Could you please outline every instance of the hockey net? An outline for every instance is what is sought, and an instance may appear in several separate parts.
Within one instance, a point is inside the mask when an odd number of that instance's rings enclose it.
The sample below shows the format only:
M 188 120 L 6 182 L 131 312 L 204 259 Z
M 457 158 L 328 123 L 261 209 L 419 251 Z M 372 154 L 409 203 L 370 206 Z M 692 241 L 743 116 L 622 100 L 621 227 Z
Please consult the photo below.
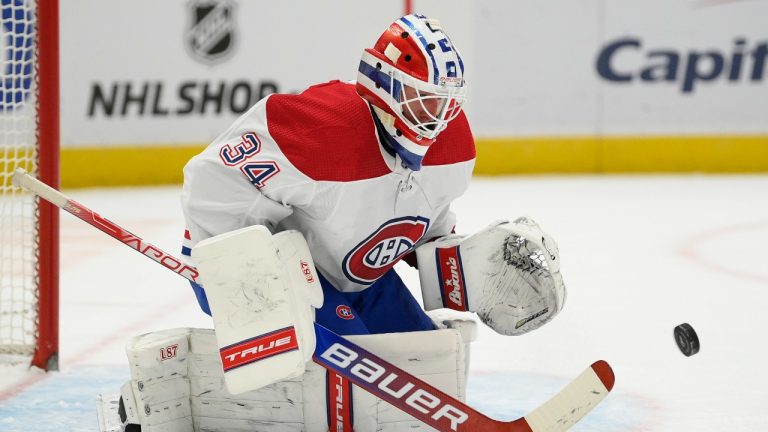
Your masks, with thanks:
M 0 364 L 26 361 L 45 369 L 57 369 L 58 330 L 58 214 L 55 208 L 12 185 L 12 174 L 17 167 L 23 168 L 45 183 L 58 188 L 58 153 L 58 1 L 1 0 L 2 19 L 0 30 Z

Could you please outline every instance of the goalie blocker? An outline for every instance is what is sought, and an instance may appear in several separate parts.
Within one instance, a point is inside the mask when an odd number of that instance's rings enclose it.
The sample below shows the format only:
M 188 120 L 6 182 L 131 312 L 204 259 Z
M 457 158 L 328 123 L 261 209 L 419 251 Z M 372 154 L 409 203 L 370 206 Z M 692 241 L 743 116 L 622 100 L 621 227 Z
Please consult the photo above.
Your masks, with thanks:
M 265 226 L 255 225 L 203 240 L 192 249 L 192 257 L 198 269 L 210 303 L 226 385 L 231 393 L 236 394 L 259 388 L 283 380 L 298 377 L 304 373 L 306 363 L 310 361 L 315 348 L 314 310 L 323 304 L 323 296 L 321 286 L 305 239 L 299 232 L 291 230 L 272 235 Z
M 460 311 L 476 312 L 481 320 L 498 333 L 505 335 L 520 335 L 535 329 L 549 321 L 562 309 L 566 296 L 566 291 L 560 272 L 558 247 L 554 240 L 542 231 L 532 219 L 518 218 L 513 222 L 499 221 L 471 236 L 449 235 L 419 246 L 416 251 L 425 310 L 448 308 Z

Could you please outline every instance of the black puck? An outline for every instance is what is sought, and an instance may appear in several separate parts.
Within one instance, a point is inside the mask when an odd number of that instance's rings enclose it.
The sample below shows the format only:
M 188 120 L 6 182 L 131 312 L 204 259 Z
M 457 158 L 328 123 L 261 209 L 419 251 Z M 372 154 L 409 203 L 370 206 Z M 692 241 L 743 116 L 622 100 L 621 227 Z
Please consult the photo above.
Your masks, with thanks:
M 698 337 L 692 326 L 688 323 L 684 323 L 674 327 L 674 336 L 678 347 L 683 354 L 689 357 L 699 352 L 700 346 Z

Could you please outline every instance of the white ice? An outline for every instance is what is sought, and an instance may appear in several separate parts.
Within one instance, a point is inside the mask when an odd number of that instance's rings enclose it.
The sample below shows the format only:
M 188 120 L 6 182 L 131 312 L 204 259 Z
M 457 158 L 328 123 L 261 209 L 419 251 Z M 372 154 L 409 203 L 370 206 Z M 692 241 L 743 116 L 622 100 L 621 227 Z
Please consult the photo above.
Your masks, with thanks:
M 459 232 L 472 232 L 495 219 L 529 215 L 558 240 L 568 295 L 564 311 L 551 324 L 523 337 L 503 337 L 483 329 L 473 349 L 469 403 L 497 418 L 512 419 L 537 406 L 594 360 L 605 359 L 613 366 L 617 377 L 615 391 L 573 431 L 768 431 L 768 386 L 766 337 L 768 330 L 768 253 L 768 176 L 542 176 L 475 179 L 469 191 L 455 205 Z M 94 398 L 98 392 L 113 393 L 128 375 L 123 346 L 129 336 L 171 327 L 211 327 L 210 319 L 200 312 L 187 282 L 65 212 L 61 222 L 61 372 L 44 374 L 17 367 L 0 369 L 0 431 L 96 431 Z M 105 217 L 171 253 L 178 254 L 183 230 L 177 187 L 75 190 L 65 192 Z M 673 328 L 684 321 L 694 326 L 701 341 L 701 352 L 689 358 L 679 352 L 672 337 Z M 409 268 L 398 267 L 412 285 L 416 275 Z

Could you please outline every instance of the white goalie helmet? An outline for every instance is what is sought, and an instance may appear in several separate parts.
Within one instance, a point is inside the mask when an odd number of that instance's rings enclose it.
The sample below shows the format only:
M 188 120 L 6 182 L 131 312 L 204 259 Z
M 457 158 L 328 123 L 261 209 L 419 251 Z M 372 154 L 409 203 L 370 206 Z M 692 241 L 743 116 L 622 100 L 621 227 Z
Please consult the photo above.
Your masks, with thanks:
M 365 50 L 360 62 L 356 89 L 361 96 L 375 107 L 378 115 L 396 142 L 395 148 L 405 162 L 413 169 L 419 169 L 422 158 L 439 133 L 445 129 L 450 121 L 458 116 L 466 95 L 463 62 L 458 52 L 442 29 L 439 21 L 417 14 L 411 14 L 398 19 L 380 36 L 373 48 Z

